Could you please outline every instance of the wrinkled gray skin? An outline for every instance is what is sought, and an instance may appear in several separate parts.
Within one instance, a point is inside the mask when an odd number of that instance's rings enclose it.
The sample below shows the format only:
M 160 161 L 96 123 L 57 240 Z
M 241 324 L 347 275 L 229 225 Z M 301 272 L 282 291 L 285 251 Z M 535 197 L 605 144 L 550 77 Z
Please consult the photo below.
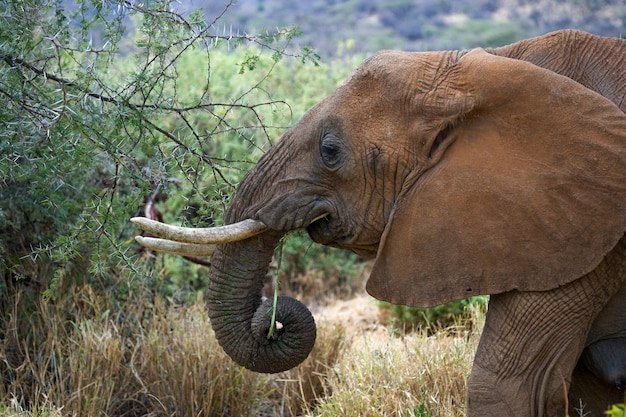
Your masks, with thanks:
M 608 385 L 613 385 L 622 390 L 626 387 L 626 328 L 624 324 L 626 320 L 626 287 L 623 288 L 613 297 L 611 301 L 604 309 L 599 317 L 595 320 L 587 337 L 586 346 L 582 356 L 583 362 L 586 366 L 590 370 Z M 623 361 L 611 361 L 611 358 L 621 357 Z
M 256 372 L 279 372 L 295 366 L 307 357 L 315 339 L 315 325 L 309 311 L 297 301 L 281 297 L 277 318 L 284 328 L 268 341 L 268 304 L 260 299 L 264 277 L 278 239 L 288 231 L 303 228 L 319 243 L 345 248 L 377 260 L 367 289 L 372 295 L 390 302 L 427 306 L 475 294 L 492 294 L 487 319 L 468 384 L 467 415 L 484 416 L 565 416 L 566 393 L 569 388 L 569 414 L 581 397 L 591 415 L 601 415 L 607 405 L 624 400 L 623 388 L 626 363 L 626 247 L 623 237 L 626 226 L 626 134 L 623 117 L 626 104 L 626 42 L 573 31 L 560 31 L 485 52 L 450 52 L 417 54 L 382 53 L 367 61 L 346 84 L 306 114 L 245 178 L 225 216 L 226 224 L 249 218 L 263 221 L 271 230 L 257 237 L 219 247 L 213 257 L 206 300 L 212 324 L 221 347 L 238 363 Z M 507 211 L 501 221 L 497 215 L 516 203 L 516 196 L 492 204 L 488 194 L 474 198 L 463 189 L 524 159 L 523 153 L 492 168 L 487 165 L 503 156 L 498 149 L 474 149 L 467 137 L 483 138 L 497 145 L 499 136 L 535 137 L 533 123 L 537 123 L 536 136 L 547 135 L 565 141 L 585 128 L 584 136 L 604 138 L 604 125 L 615 123 L 610 143 L 601 142 L 614 166 L 579 180 L 591 184 L 570 192 L 562 201 L 584 201 L 588 206 L 556 211 L 536 229 L 530 222 L 550 211 L 551 194 L 537 204 L 530 199 L 524 216 Z M 539 150 L 534 156 L 544 165 L 557 164 L 572 151 L 574 160 L 583 160 L 585 173 L 605 157 L 589 157 L 573 138 L 552 155 Z M 496 55 L 526 61 L 548 70 L 518 82 L 515 61 L 496 59 Z M 536 239 L 520 238 L 520 229 L 539 230 L 554 223 L 554 230 Z M 609 115 L 600 127 L 577 127 L 579 118 Z M 441 201 L 433 189 L 439 181 L 457 192 Z M 469 172 L 476 165 L 485 171 L 458 180 L 448 172 Z M 545 107 L 535 121 L 525 118 L 536 104 Z M 521 164 L 519 173 L 501 179 L 503 184 L 541 166 L 525 169 Z M 431 231 L 428 225 L 449 222 L 452 226 Z M 477 186 L 477 193 L 500 180 L 496 178 Z M 557 195 L 564 179 L 547 187 Z M 392 219 L 408 217 L 408 229 Z M 611 184 L 592 182 L 611 175 Z M 523 195 L 532 195 L 539 182 L 525 190 Z M 498 120 L 496 132 L 484 121 Z M 585 94 L 588 88 L 609 99 Z M 560 78 L 551 72 L 570 78 L 581 85 Z M 492 72 L 502 78 L 485 80 Z M 416 193 L 415 204 L 404 203 Z M 523 180 L 511 192 L 525 187 Z M 491 238 L 506 228 L 502 237 Z M 535 247 L 548 248 L 539 254 Z M 571 223 L 575 229 L 563 232 Z

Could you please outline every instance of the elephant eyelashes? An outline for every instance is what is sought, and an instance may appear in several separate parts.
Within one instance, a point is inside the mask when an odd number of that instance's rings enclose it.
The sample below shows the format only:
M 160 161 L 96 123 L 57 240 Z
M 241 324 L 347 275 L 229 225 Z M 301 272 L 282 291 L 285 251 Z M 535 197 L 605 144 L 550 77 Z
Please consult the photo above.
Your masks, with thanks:
M 340 165 L 343 158 L 342 147 L 341 141 L 333 135 L 328 134 L 323 137 L 320 146 L 320 153 L 322 160 L 326 167 L 332 170 L 338 169 Z

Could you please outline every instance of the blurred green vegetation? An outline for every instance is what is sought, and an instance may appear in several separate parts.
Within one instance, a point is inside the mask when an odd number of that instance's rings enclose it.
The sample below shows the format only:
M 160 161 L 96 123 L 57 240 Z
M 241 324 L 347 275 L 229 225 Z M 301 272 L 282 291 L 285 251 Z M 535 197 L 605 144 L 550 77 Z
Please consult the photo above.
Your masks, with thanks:
M 616 417 L 626 417 L 626 404 L 622 403 L 623 404 L 616 404 L 612 405 L 610 409 L 605 411 L 605 414 L 609 416 Z
M 397 305 L 385 302 L 378 302 L 379 306 L 382 312 L 381 317 L 384 323 L 391 326 L 397 334 L 405 334 L 406 332 L 417 331 L 435 332 L 440 331 L 453 331 L 457 332 L 461 328 L 469 331 L 476 330 L 476 324 L 469 319 L 480 315 L 472 314 L 468 310 L 473 309 L 483 313 L 487 311 L 489 296 L 476 296 L 470 298 L 452 301 L 452 302 L 429 308 L 412 307 L 403 305 Z

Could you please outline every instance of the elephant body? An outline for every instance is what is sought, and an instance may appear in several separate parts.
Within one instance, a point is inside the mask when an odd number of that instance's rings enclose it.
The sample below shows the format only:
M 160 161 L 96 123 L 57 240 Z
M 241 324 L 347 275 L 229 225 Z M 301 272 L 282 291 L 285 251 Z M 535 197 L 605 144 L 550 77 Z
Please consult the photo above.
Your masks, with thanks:
M 511 45 L 487 51 L 496 55 L 527 61 L 570 78 L 609 99 L 626 113 L 626 47 L 623 39 L 604 39 L 579 31 L 559 31 L 537 38 L 521 41 Z M 626 285 L 622 284 L 621 288 L 599 313 L 587 335 L 583 352 L 572 377 L 573 381 L 570 391 L 569 403 L 575 406 L 586 405 L 585 410 L 592 415 L 602 416 L 607 405 L 626 401 L 624 390 L 626 383 Z M 616 261 L 606 273 L 614 275 L 623 284 L 625 273 L 620 260 L 626 255 L 621 249 L 624 244 L 623 239 L 614 250 Z M 622 65 L 610 65 L 614 62 Z
M 602 41 L 603 48 L 598 48 L 598 37 L 576 31 L 560 31 L 543 37 L 519 42 L 515 44 L 489 51 L 494 54 L 527 61 L 573 79 L 586 87 L 595 91 L 614 102 L 622 111 L 626 113 L 626 52 L 623 39 L 611 39 Z M 575 383 L 571 390 L 570 404 L 579 405 L 581 401 L 587 405 L 586 410 L 600 416 L 608 404 L 626 401 L 623 392 L 626 382 L 626 286 L 622 285 L 621 289 L 598 315 L 589 332 L 582 355 L 582 363 L 577 366 L 573 378 Z M 617 276 L 624 275 L 621 265 L 615 265 L 610 273 Z M 616 60 L 622 62 L 621 68 L 605 64 Z M 625 255 L 619 252 L 615 257 L 620 258 Z M 577 379 L 576 374 L 582 374 Z
M 220 345 L 238 363 L 258 372 L 279 372 L 295 366 L 307 356 L 315 340 L 315 326 L 309 312 L 298 301 L 279 298 L 276 316 L 282 327 L 279 333 L 268 334 L 272 303 L 261 298 L 262 284 L 276 244 L 287 231 L 304 228 L 317 243 L 345 248 L 376 260 L 366 288 L 375 298 L 394 303 L 426 307 L 477 294 L 491 294 L 486 322 L 468 384 L 467 410 L 469 416 L 564 416 L 582 401 L 594 416 L 614 402 L 623 401 L 626 360 L 626 121 L 626 41 L 567 30 L 549 34 L 496 49 L 412 53 L 385 50 L 366 60 L 342 86 L 306 113 L 245 177 L 224 217 L 227 224 L 249 219 L 264 223 L 267 231 L 237 242 L 218 245 L 213 257 L 206 300 L 211 321 Z

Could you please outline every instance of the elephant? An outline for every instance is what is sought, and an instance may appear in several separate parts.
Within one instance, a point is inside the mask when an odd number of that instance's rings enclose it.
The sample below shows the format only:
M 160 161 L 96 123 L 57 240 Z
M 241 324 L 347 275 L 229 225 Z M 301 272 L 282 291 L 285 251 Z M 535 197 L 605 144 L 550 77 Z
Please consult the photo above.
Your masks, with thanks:
M 561 30 L 498 48 L 427 52 L 380 51 L 365 60 L 343 84 L 299 119 L 244 177 L 226 213 L 224 229 L 183 229 L 133 218 L 134 222 L 161 239 L 137 239 L 148 247 L 178 253 L 197 253 L 210 243 L 215 243 L 205 304 L 219 344 L 238 363 L 256 372 L 277 373 L 295 366 L 307 357 L 315 341 L 315 321 L 303 303 L 285 296 L 278 297 L 275 314 L 280 326 L 271 331 L 272 300 L 261 298 L 262 284 L 277 242 L 291 230 L 305 229 L 316 243 L 347 249 L 375 261 L 365 289 L 375 298 L 397 304 L 426 307 L 481 294 L 490 294 L 487 316 L 468 381 L 466 411 L 468 416 L 565 416 L 571 406 L 586 403 L 585 411 L 599 416 L 612 403 L 624 401 L 626 374 L 626 103 L 626 40 L 602 37 L 576 30 Z

